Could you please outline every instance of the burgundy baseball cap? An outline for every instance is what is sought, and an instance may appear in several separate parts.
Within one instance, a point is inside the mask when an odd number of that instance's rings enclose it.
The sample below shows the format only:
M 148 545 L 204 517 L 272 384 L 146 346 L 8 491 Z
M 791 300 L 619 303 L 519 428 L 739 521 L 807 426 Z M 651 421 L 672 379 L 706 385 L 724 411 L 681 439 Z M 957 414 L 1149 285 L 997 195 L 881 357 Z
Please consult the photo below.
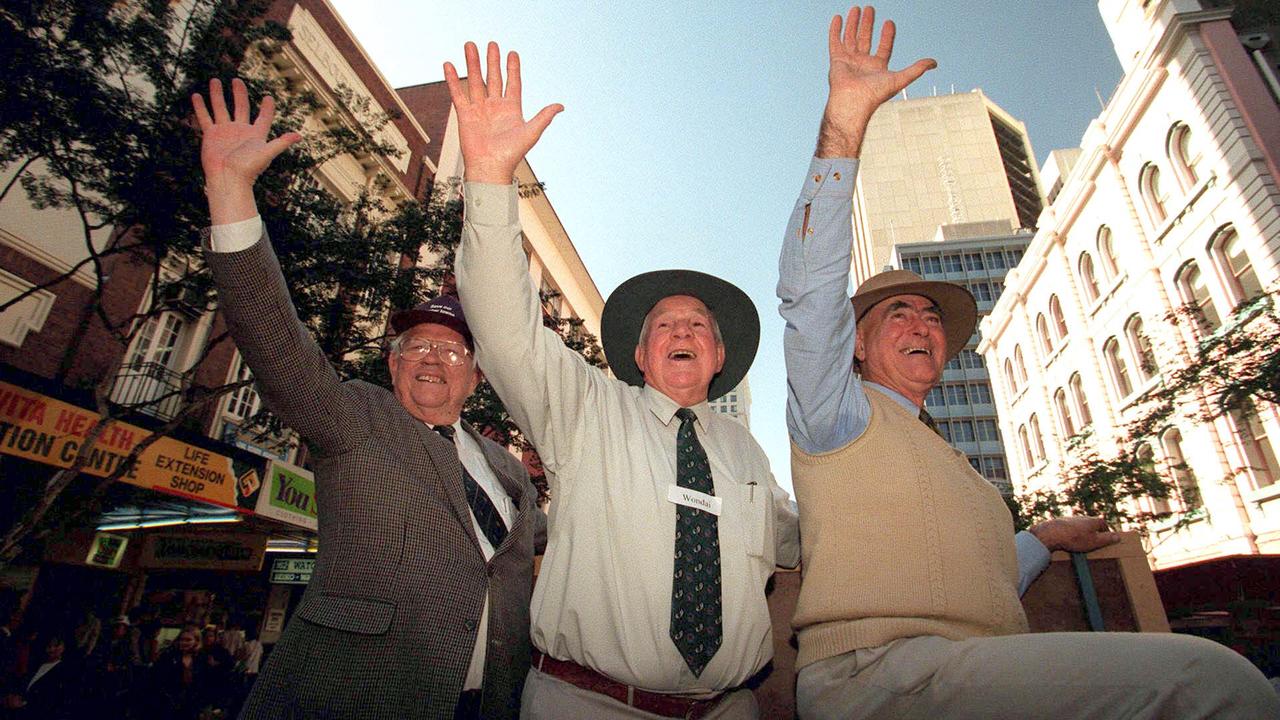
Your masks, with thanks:
M 390 324 L 398 336 L 418 324 L 431 323 L 445 326 L 461 334 L 469 345 L 473 344 L 472 336 L 467 325 L 461 304 L 457 297 L 452 295 L 443 295 L 412 308 L 396 311 L 390 317 Z

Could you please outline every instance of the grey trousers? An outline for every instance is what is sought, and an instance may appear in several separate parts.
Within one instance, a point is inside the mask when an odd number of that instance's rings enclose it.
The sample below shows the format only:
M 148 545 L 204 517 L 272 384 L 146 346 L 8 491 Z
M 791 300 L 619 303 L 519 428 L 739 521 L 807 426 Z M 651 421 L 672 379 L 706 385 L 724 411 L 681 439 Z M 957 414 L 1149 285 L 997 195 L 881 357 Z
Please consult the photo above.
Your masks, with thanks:
M 601 694 L 583 689 L 532 668 L 527 675 L 522 697 L 520 716 L 521 720 L 613 720 L 662 720 L 662 716 L 641 711 Z M 746 689 L 729 692 L 706 718 L 710 720 L 759 720 L 759 708 L 751 691 Z
M 846 653 L 804 667 L 797 675 L 797 712 L 805 720 L 869 718 L 973 719 L 994 720 L 1006 718 L 1085 719 L 1113 718 L 1146 719 L 1238 718 L 1242 720 L 1272 720 L 1280 718 L 1280 702 L 1270 684 L 1252 664 L 1231 649 L 1201 638 L 1163 633 L 1041 633 L 955 641 L 930 636 L 898 640 L 885 646 Z

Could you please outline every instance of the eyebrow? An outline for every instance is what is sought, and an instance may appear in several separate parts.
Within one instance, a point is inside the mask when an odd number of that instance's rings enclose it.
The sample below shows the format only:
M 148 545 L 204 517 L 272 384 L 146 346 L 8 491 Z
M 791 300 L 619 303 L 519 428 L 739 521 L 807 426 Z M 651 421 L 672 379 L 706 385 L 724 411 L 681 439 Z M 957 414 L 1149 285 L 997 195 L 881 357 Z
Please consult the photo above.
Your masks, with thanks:
M 905 309 L 916 310 L 912 305 L 904 301 L 893 301 L 886 307 L 886 314 L 899 309 Z M 933 302 L 932 304 L 920 310 L 919 312 L 930 312 L 935 314 L 942 318 L 944 314 L 940 306 Z

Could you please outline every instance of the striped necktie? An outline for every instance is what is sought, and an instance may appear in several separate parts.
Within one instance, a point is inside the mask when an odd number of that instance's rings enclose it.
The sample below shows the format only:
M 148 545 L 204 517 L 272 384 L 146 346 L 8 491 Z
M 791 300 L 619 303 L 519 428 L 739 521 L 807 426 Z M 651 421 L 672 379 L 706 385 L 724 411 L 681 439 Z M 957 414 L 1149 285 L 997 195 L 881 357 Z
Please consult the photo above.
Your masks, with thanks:
M 694 675 L 699 675 L 722 644 L 722 613 L 720 553 L 717 516 L 699 509 L 678 504 L 675 536 L 670 634 L 674 643 Z M 675 412 L 681 420 L 677 436 L 677 486 L 714 496 L 714 488 L 708 459 L 695 431 L 696 415 L 686 407 Z
M 508 530 L 500 514 L 492 501 L 462 464 L 462 477 L 466 497 L 471 510 L 482 531 L 495 551 L 506 537 Z M 437 433 L 454 444 L 454 428 L 448 424 L 431 428 Z
M 936 434 L 942 437 L 942 434 L 931 415 L 921 406 L 918 417 L 922 423 Z

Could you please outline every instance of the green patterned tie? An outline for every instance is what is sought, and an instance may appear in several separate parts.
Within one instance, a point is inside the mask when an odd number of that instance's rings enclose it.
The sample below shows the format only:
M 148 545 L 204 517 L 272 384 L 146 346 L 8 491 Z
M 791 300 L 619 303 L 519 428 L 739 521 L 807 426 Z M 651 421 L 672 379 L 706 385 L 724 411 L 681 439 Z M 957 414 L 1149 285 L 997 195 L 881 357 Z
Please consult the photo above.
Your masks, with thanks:
M 670 635 L 692 672 L 698 676 L 720 647 L 722 639 L 720 550 L 719 546 L 717 516 L 693 507 L 678 504 L 674 551 L 674 567 Z M 677 485 L 709 495 L 715 494 L 708 460 L 695 432 L 696 415 L 686 407 L 675 412 L 681 421 L 677 436 Z

